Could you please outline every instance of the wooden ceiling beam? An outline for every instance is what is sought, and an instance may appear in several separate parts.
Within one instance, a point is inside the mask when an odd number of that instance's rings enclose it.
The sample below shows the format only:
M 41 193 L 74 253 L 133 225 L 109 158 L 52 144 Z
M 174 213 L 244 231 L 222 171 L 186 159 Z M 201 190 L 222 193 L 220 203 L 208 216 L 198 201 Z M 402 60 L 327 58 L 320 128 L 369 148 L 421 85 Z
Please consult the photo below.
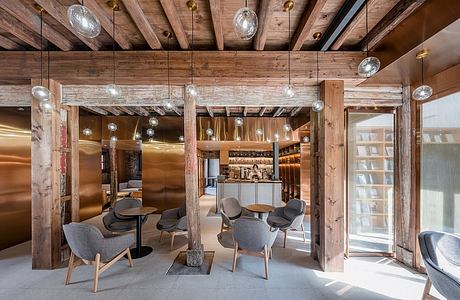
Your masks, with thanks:
M 258 29 L 253 42 L 253 46 L 254 50 L 264 50 L 268 32 L 270 27 L 272 17 L 274 10 L 274 5 L 279 2 L 275 0 L 260 0 L 258 8 L 258 18 L 259 22 Z
M 133 113 L 128 107 L 123 106 L 119 106 L 115 108 L 131 116 L 134 115 L 134 111 Z
M 150 108 L 155 111 L 158 114 L 162 116 L 164 116 L 166 113 L 163 108 L 157 106 L 154 106 Z
M 172 109 L 178 116 L 182 116 L 182 113 L 180 109 L 176 107 L 172 107 L 174 108 Z
M 211 118 L 214 117 L 214 114 L 212 110 L 212 107 L 208 106 L 206 106 L 206 109 L 208 113 Z
M 164 12 L 177 39 L 181 48 L 184 49 L 189 49 L 189 43 L 184 29 L 175 5 L 173 0 L 159 0 L 163 8 Z
M 272 117 L 277 117 L 283 113 L 285 109 L 284 107 L 279 107 L 275 112 Z
M 112 13 L 110 8 L 110 16 L 106 12 L 104 8 L 99 4 L 97 0 L 85 0 L 84 2 L 85 6 L 91 10 L 95 14 L 99 20 L 102 28 L 113 38 L 115 38 L 115 40 L 120 47 L 125 50 L 133 48 L 125 34 L 115 28 L 115 37 L 113 37 Z M 119 11 L 115 11 L 115 14 L 120 14 L 121 10 Z M 120 26 L 117 24 L 115 24 L 115 27 Z M 80 4 L 83 0 L 79 0 Z
M 7 50 L 24 50 L 24 47 L 11 40 L 7 38 L 2 35 L 0 35 L 0 47 Z
M 415 10 L 426 2 L 426 0 L 400 0 L 380 21 L 377 25 L 373 27 L 371 31 L 363 38 L 359 45 L 361 50 L 365 51 L 367 47 L 372 50 L 387 34 L 393 30 L 404 20 L 415 11 Z
M 146 17 L 138 1 L 128 0 L 123 0 L 123 3 L 127 11 L 136 25 L 139 30 L 149 45 L 151 49 L 162 49 L 162 46 L 150 23 Z
M 151 114 L 148 111 L 141 106 L 132 106 L 131 109 L 136 113 L 141 116 L 148 116 Z
M 295 107 L 297 108 L 293 108 L 290 113 L 290 117 L 294 117 L 302 108 L 303 107 Z
M 93 113 L 95 113 L 101 115 L 108 115 L 108 112 L 105 110 L 98 107 L 92 106 L 82 106 L 82 108 Z
M 117 116 L 121 115 L 121 111 L 119 110 L 115 107 L 108 106 L 103 108 L 112 114 L 116 116 Z
M 231 113 L 231 111 L 229 107 L 227 106 L 225 106 L 226 116 L 229 117 L 230 117 Z
M 292 50 L 300 50 L 308 36 L 310 36 L 311 29 L 312 29 L 315 22 L 319 17 L 321 11 L 325 4 L 326 4 L 327 0 L 309 0 L 307 6 L 294 35 L 291 42 Z
M 0 0 L 0 4 L 3 9 L 19 20 L 36 33 L 40 35 L 40 31 L 41 23 L 40 14 L 30 8 L 26 7 L 21 1 Z M 43 35 L 47 40 L 55 45 L 60 49 L 64 51 L 68 51 L 74 48 L 73 44 L 65 37 L 60 33 L 47 24 L 48 23 L 43 22 Z M 45 15 L 46 11 L 42 14 Z
M 259 114 L 260 117 L 262 117 L 266 111 L 267 109 L 267 107 L 265 106 L 261 108 L 258 114 Z
M 0 28 L 10 33 L 18 38 L 22 41 L 37 49 L 42 49 L 40 36 L 38 35 L 27 27 L 19 20 L 12 16 L 4 10 L 0 8 Z M 43 44 L 44 44 L 43 49 L 46 45 L 46 39 Z
M 243 116 L 246 117 L 247 116 L 248 108 L 247 106 L 244 106 L 243 111 Z
M 221 9 L 221 1 L 219 0 L 209 0 L 209 2 L 214 31 L 217 48 L 217 49 L 221 51 L 224 50 L 224 39 L 222 23 Z

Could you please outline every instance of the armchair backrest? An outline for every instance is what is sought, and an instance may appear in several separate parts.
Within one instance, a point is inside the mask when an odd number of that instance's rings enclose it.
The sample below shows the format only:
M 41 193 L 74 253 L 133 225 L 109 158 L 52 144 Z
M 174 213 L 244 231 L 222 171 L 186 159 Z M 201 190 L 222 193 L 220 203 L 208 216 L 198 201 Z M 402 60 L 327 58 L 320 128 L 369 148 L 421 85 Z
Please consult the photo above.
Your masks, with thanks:
M 183 201 L 178 210 L 178 219 L 182 218 L 182 217 L 186 216 L 186 201 Z
M 241 216 L 242 210 L 242 208 L 239 202 L 236 198 L 230 197 L 225 198 L 221 199 L 222 209 L 225 214 L 231 219 L 235 219 Z
M 271 227 L 262 220 L 254 217 L 249 217 L 243 216 L 236 220 L 233 226 L 233 233 L 235 241 L 238 243 L 239 248 L 255 252 L 259 252 L 263 250 L 266 244 L 269 249 L 272 246 L 277 233 L 278 229 L 269 228 Z
M 113 210 L 116 217 L 117 218 L 123 220 L 130 220 L 134 218 L 130 217 L 125 217 L 120 215 L 119 212 L 126 209 L 130 208 L 141 207 L 143 202 L 139 199 L 135 198 L 124 198 L 115 202 Z
M 292 221 L 297 217 L 301 215 L 304 215 L 306 211 L 306 207 L 305 202 L 299 199 L 290 199 L 284 208 L 283 213 L 284 217 L 289 220 Z
M 94 260 L 97 253 L 100 248 L 104 240 L 104 238 L 102 234 L 98 228 L 94 226 L 89 224 L 79 223 L 72 222 L 72 223 L 63 225 L 64 234 L 71 250 L 78 257 L 88 260 Z

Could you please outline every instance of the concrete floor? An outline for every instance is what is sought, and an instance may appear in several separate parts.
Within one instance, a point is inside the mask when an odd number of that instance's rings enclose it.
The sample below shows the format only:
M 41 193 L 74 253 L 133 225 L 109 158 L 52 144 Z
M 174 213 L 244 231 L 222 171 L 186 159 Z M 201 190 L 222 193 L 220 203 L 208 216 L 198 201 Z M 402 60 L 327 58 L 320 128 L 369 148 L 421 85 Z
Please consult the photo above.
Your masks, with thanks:
M 210 275 L 178 276 L 166 276 L 165 274 L 179 251 L 185 249 L 187 243 L 186 236 L 177 236 L 174 252 L 169 251 L 169 236 L 159 243 L 159 234 L 154 225 L 160 216 L 152 215 L 144 227 L 144 243 L 154 248 L 153 254 L 134 261 L 134 268 L 128 268 L 126 260 L 122 260 L 101 275 L 99 282 L 99 291 L 96 295 L 91 292 L 93 268 L 89 266 L 79 266 L 72 275 L 72 285 L 64 286 L 66 268 L 49 271 L 31 271 L 30 241 L 0 252 L 0 299 L 67 299 L 207 299 L 290 299 L 421 299 L 425 279 L 423 275 L 402 266 L 390 259 L 381 257 L 365 258 L 352 258 L 345 261 L 345 273 L 325 273 L 320 271 L 317 263 L 309 257 L 309 244 L 302 241 L 300 232 L 291 234 L 286 249 L 282 248 L 282 235 L 280 234 L 273 248 L 273 258 L 269 263 L 270 277 L 268 281 L 263 279 L 264 270 L 263 259 L 245 255 L 239 258 L 236 273 L 231 272 L 232 251 L 221 247 L 217 240 L 216 236 L 220 229 L 220 217 L 209 212 L 214 203 L 213 196 L 201 197 L 201 218 L 202 236 L 205 249 L 215 251 L 214 263 Z M 102 227 L 100 216 L 89 221 Z

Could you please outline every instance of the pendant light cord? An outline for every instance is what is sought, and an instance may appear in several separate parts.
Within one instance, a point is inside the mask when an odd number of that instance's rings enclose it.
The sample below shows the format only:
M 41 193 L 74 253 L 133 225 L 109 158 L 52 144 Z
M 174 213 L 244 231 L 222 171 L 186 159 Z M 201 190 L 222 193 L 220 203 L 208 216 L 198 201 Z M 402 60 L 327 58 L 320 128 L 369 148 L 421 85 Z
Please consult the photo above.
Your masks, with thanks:
M 317 48 L 316 55 L 316 71 L 317 87 L 317 98 L 319 101 L 320 96 L 319 87 L 319 51 Z
M 288 12 L 288 84 L 291 85 L 291 39 L 290 35 L 291 17 L 291 9 L 289 9 Z
M 368 58 L 369 54 L 369 46 L 368 48 L 369 44 L 368 35 L 369 31 L 368 30 L 368 0 L 366 0 L 365 6 L 366 18 L 366 55 Z
M 116 9 L 112 8 L 112 46 L 112 56 L 113 74 L 113 84 L 115 84 L 116 75 L 115 60 L 115 10 Z
M 422 87 L 424 84 L 424 59 L 422 56 L 421 60 L 422 70 L 421 74 L 422 72 Z
M 194 11 L 192 8 L 191 13 L 191 27 L 192 31 L 191 36 L 191 84 L 195 83 L 194 82 Z
M 40 50 L 40 86 L 43 86 L 43 11 L 40 11 Z
M 49 41 L 47 44 L 47 77 L 48 81 L 47 86 L 49 90 L 50 87 L 50 50 Z
M 248 7 L 248 0 L 245 0 L 244 3 L 245 3 L 245 7 Z
M 169 99 L 171 98 L 171 94 L 170 77 L 170 41 L 171 37 L 168 37 L 167 50 L 167 65 L 168 71 L 167 69 L 168 83 L 168 97 Z

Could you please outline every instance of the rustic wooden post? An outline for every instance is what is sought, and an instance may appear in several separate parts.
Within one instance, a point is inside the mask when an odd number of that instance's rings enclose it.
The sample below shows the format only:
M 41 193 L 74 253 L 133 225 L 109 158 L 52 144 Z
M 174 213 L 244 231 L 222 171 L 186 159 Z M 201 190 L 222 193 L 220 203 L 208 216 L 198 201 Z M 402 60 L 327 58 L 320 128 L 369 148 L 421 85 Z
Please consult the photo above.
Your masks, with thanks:
M 311 237 L 311 256 L 317 261 L 319 257 L 318 253 L 319 247 L 319 223 L 320 205 L 318 185 L 318 181 L 319 177 L 318 168 L 319 163 L 318 162 L 319 157 L 318 148 L 318 123 L 319 113 L 315 112 L 312 109 L 310 112 L 310 215 Z
M 31 113 L 32 135 L 31 157 L 32 161 L 31 173 L 32 185 L 32 269 L 51 269 L 58 266 L 61 261 L 61 211 L 60 188 L 61 179 L 60 174 L 60 119 L 61 85 L 54 80 L 50 80 L 49 86 L 52 96 L 49 102 L 55 107 L 49 111 L 42 108 L 39 101 L 31 96 Z M 33 79 L 31 82 L 32 86 L 40 85 L 40 80 Z M 42 85 L 47 86 L 49 81 L 43 80 Z
M 113 207 L 117 199 L 118 189 L 118 175 L 117 158 L 116 141 L 109 140 L 109 145 L 110 145 L 109 149 L 110 171 L 110 183 L 111 181 L 110 190 L 110 201 L 111 207 Z
M 195 99 L 192 97 L 185 91 L 184 108 L 184 131 L 185 171 L 185 182 L 186 204 L 188 227 L 188 248 L 186 258 L 187 266 L 200 266 L 203 262 L 204 255 L 203 248 L 201 241 L 201 235 L 199 209 L 198 194 L 198 175 L 197 152 L 196 119 L 196 108 Z
M 412 144 L 413 140 L 412 127 L 411 100 L 410 87 L 406 85 L 403 89 L 403 99 L 402 106 L 398 107 L 396 111 L 396 135 L 395 176 L 395 243 L 396 259 L 411 267 L 414 267 L 414 255 L 416 239 L 415 234 L 415 214 L 416 212 L 413 194 L 414 183 L 412 179 L 412 166 L 413 162 L 412 153 Z
M 70 144 L 70 156 L 71 154 L 70 163 L 71 191 L 71 200 L 72 222 L 79 222 L 80 218 L 79 185 L 79 107 L 75 106 L 71 106 L 69 110 L 69 118 Z
M 345 239 L 344 224 L 344 166 L 345 162 L 344 147 L 344 82 L 339 80 L 326 80 L 321 83 L 321 97 L 324 102 L 324 110 L 319 114 L 318 129 L 318 150 L 319 154 L 318 167 L 318 171 L 319 175 L 317 184 L 318 188 L 320 204 L 319 212 L 320 216 L 319 230 L 320 234 L 319 259 L 320 264 L 323 270 L 327 272 L 340 272 L 344 270 L 344 243 Z

